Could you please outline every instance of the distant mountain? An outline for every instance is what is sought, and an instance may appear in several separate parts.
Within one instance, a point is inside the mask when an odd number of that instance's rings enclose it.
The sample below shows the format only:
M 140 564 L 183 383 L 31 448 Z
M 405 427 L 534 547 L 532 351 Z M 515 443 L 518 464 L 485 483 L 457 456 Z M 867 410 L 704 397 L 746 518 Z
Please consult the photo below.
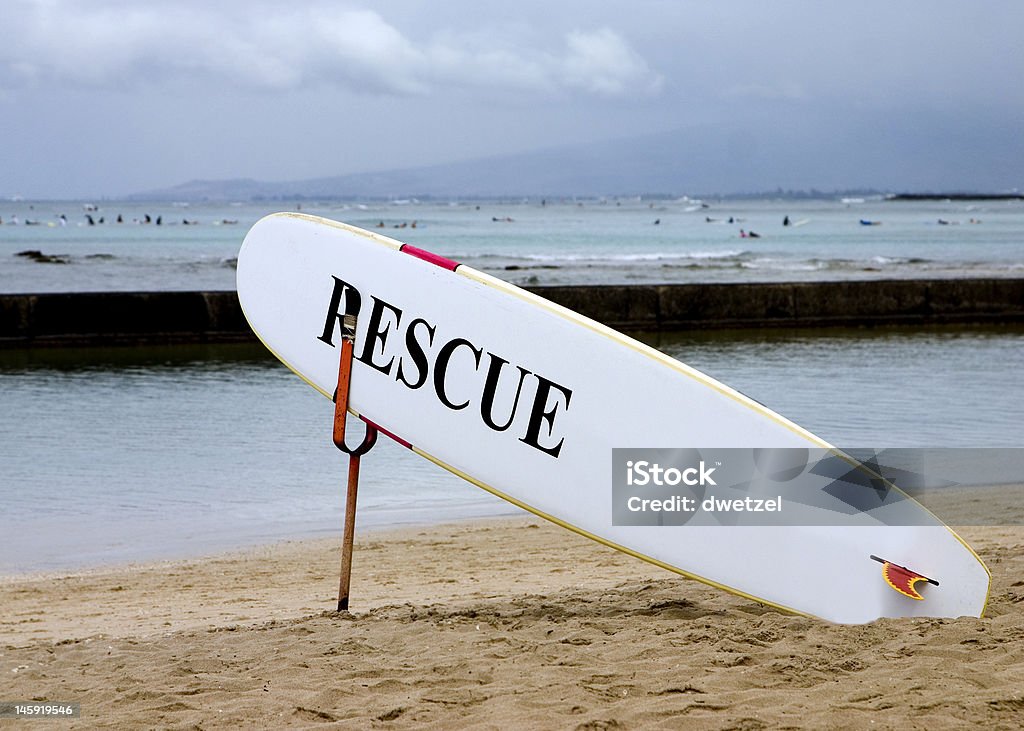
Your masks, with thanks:
M 230 200 L 311 198 L 376 199 L 394 197 L 469 197 L 597 195 L 686 192 L 698 179 L 692 173 L 699 146 L 698 141 L 681 140 L 674 136 L 653 136 L 604 143 L 561 147 L 523 154 L 505 155 L 438 165 L 283 182 L 258 181 L 253 179 L 195 180 L 170 188 L 145 192 L 131 196 L 136 199 L 167 200 Z
M 661 194 L 668 195 L 730 193 L 817 189 L 828 190 L 873 189 L 892 190 L 997 190 L 1018 184 L 1024 148 L 1019 141 L 1005 146 L 989 146 L 985 139 L 963 141 L 951 148 L 941 134 L 930 140 L 922 130 L 902 129 L 895 123 L 880 134 L 874 128 L 844 130 L 839 127 L 760 126 L 740 121 L 735 124 L 697 127 L 657 134 L 437 165 L 285 182 L 256 181 L 251 179 L 201 180 L 130 196 L 135 199 L 164 200 L 336 199 L 538 197 Z

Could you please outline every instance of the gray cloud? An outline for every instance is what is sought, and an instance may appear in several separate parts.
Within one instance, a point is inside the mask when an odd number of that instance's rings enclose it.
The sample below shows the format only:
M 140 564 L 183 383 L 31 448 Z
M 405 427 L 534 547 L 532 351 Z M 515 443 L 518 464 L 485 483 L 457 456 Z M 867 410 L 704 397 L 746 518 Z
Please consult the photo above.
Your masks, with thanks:
M 608 97 L 653 94 L 661 87 L 661 79 L 618 33 L 608 28 L 568 30 L 557 48 L 510 44 L 496 35 L 468 43 L 452 32 L 421 41 L 404 34 L 374 10 L 343 8 L 327 3 L 277 5 L 232 12 L 232 5 L 205 4 L 113 2 L 84 4 L 65 0 L 39 2 L 17 1 L 0 28 L 0 81 L 7 89 L 51 84 L 113 89 L 158 83 L 196 83 L 203 78 L 242 88 L 277 91 L 313 86 L 325 86 L 378 94 L 427 94 L 442 86 L 503 88 L 550 93 L 569 91 Z
M 666 145 L 620 160 L 608 175 L 642 174 L 653 160 L 672 158 L 679 168 L 725 192 L 778 184 L 788 187 L 1021 187 L 1024 56 L 1019 38 L 1024 6 L 1019 0 L 814 3 L 785 0 L 676 1 L 544 0 L 391 0 L 386 3 L 316 0 L 3 0 L 0 27 L 0 195 L 114 195 L 201 178 L 288 180 L 435 164 L 577 144 L 616 145 L 613 141 L 683 130 L 682 137 L 658 137 Z

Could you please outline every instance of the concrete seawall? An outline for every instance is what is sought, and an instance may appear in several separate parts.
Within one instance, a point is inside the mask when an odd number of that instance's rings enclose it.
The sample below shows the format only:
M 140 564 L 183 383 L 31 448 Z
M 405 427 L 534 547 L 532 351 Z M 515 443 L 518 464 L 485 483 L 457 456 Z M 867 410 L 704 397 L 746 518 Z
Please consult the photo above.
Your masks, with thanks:
M 965 279 L 729 284 L 628 285 L 535 287 L 529 290 L 614 328 L 630 330 L 673 330 L 752 327 L 795 327 L 903 325 L 1024 322 L 1024 279 Z M 242 314 L 235 292 L 66 293 L 0 295 L 0 347 L 192 342 L 196 343 L 246 341 L 255 339 Z

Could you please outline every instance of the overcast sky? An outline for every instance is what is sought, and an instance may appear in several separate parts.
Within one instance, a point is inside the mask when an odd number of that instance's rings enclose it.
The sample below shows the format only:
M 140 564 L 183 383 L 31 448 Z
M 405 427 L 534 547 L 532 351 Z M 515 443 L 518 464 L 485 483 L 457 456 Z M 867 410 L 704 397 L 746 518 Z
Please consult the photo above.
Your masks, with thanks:
M 875 136 L 896 135 L 900 149 L 914 147 L 908 165 L 967 146 L 978 161 L 968 178 L 991 189 L 1024 185 L 1024 4 L 1018 0 L 974 2 L 748 2 L 489 0 L 354 2 L 227 0 L 0 0 L 0 196 L 83 197 L 124 194 L 202 178 L 297 179 L 405 167 L 742 121 L 770 140 L 773 130 L 797 129 L 809 139 L 849 139 L 850 163 L 861 177 L 848 185 L 871 183 L 871 156 L 862 149 Z M 810 187 L 832 179 L 808 160 L 794 185 Z

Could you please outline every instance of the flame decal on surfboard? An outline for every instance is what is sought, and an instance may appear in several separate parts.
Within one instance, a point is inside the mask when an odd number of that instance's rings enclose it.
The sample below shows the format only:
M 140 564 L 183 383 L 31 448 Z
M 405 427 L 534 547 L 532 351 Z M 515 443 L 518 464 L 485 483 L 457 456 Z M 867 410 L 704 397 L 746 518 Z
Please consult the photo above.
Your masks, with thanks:
M 938 586 L 939 582 L 905 567 L 875 556 L 871 554 L 870 558 L 883 564 L 882 570 L 883 578 L 892 589 L 914 600 L 924 600 L 924 596 L 916 589 L 915 585 L 922 581 Z

